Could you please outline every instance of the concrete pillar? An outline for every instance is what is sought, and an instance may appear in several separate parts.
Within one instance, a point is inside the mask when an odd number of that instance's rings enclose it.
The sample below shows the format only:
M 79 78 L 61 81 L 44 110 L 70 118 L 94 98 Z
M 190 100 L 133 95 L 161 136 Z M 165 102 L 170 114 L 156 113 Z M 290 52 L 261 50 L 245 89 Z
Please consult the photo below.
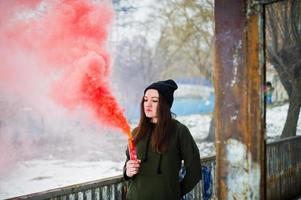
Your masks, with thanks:
M 215 102 L 216 144 L 217 176 L 217 195 L 219 200 L 228 199 L 235 199 L 239 200 L 248 199 L 265 199 L 265 152 L 264 129 L 264 108 L 262 90 L 264 75 L 263 27 L 261 6 L 254 1 L 240 0 L 215 0 L 215 55 L 214 72 Z

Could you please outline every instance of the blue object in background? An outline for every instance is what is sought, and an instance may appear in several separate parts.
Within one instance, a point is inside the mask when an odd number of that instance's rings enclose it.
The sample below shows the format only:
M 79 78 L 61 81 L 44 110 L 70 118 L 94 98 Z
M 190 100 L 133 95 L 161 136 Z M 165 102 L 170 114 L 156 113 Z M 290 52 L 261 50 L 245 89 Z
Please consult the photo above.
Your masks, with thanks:
M 184 116 L 196 114 L 201 114 L 212 113 L 214 109 L 214 93 L 210 93 L 210 96 L 206 99 L 199 97 L 193 97 L 175 98 L 172 106 L 171 111 L 177 115 L 175 116 Z M 126 112 L 127 117 L 132 123 L 135 122 L 136 124 L 139 119 L 140 115 L 140 105 L 136 105 L 134 115 L 133 112 L 131 116 L 128 115 L 130 114 Z
M 194 114 L 202 114 L 209 113 L 213 112 L 214 106 L 214 93 L 210 93 L 210 95 L 208 99 L 206 99 L 198 97 L 199 98 L 194 97 L 176 98 L 175 99 L 171 109 L 171 111 L 177 115 L 178 116 L 182 116 Z
M 201 167 L 202 179 L 202 187 L 203 185 L 202 194 L 203 200 L 208 200 L 212 198 L 213 194 L 213 180 L 211 170 L 212 172 L 212 166 L 203 166 Z M 182 181 L 186 173 L 183 162 L 180 170 L 179 173 L 179 181 Z M 191 191 L 182 197 L 181 200 L 193 200 L 193 192 Z
M 212 167 L 208 166 L 202 166 L 202 170 L 203 186 L 203 199 L 206 200 L 210 199 L 212 197 L 213 191 L 213 180 L 211 175 Z
M 266 103 L 269 104 L 267 105 L 272 104 L 272 94 L 270 93 L 266 95 Z

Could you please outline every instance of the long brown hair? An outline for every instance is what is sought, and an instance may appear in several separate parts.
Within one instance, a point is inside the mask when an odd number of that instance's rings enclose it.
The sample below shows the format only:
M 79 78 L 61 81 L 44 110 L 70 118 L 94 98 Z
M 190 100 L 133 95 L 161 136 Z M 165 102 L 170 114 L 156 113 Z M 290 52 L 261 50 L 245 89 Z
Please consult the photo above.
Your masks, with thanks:
M 170 138 L 174 127 L 175 121 L 176 120 L 172 119 L 172 114 L 169 106 L 166 99 L 165 100 L 164 96 L 159 93 L 159 103 L 157 109 L 158 120 L 154 127 L 152 131 L 151 143 L 153 148 L 156 152 L 161 153 L 165 152 L 167 150 Z M 135 137 L 135 141 L 137 142 L 142 139 L 147 137 L 149 130 L 152 128 L 153 124 L 151 121 L 151 118 L 147 118 L 144 111 L 144 99 L 143 97 L 140 106 L 140 119 L 139 124 L 136 130 L 134 131 L 136 132 Z

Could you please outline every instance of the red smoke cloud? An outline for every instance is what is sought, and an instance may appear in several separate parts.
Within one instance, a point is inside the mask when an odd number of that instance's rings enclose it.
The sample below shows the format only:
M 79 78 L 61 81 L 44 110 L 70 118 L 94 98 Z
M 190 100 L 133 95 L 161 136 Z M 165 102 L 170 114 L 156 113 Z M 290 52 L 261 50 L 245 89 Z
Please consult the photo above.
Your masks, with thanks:
M 0 69 L 0 87 L 9 87 L 14 90 L 30 95 L 30 91 L 34 85 L 42 85 L 49 97 L 58 104 L 72 111 L 78 108 L 86 108 L 100 124 L 119 128 L 128 134 L 130 129 L 122 110 L 119 106 L 110 89 L 109 83 L 110 67 L 110 57 L 106 47 L 109 26 L 113 17 L 113 11 L 111 5 L 106 1 L 102 1 L 95 3 L 85 0 L 47 0 L 43 1 L 31 0 L 11 0 L 0 2 L 1 13 L 0 16 L 0 55 L 3 59 Z M 31 83 L 31 75 L 39 76 L 39 83 Z M 16 55 L 20 55 L 20 53 L 22 60 L 16 60 Z

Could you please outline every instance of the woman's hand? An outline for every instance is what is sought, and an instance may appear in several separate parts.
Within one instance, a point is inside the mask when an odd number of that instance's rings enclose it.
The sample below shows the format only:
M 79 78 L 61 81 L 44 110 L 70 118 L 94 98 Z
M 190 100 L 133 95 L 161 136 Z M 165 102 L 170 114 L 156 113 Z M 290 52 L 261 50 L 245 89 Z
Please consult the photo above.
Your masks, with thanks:
M 132 177 L 138 173 L 139 171 L 141 160 L 129 160 L 126 164 L 126 174 L 128 177 Z

